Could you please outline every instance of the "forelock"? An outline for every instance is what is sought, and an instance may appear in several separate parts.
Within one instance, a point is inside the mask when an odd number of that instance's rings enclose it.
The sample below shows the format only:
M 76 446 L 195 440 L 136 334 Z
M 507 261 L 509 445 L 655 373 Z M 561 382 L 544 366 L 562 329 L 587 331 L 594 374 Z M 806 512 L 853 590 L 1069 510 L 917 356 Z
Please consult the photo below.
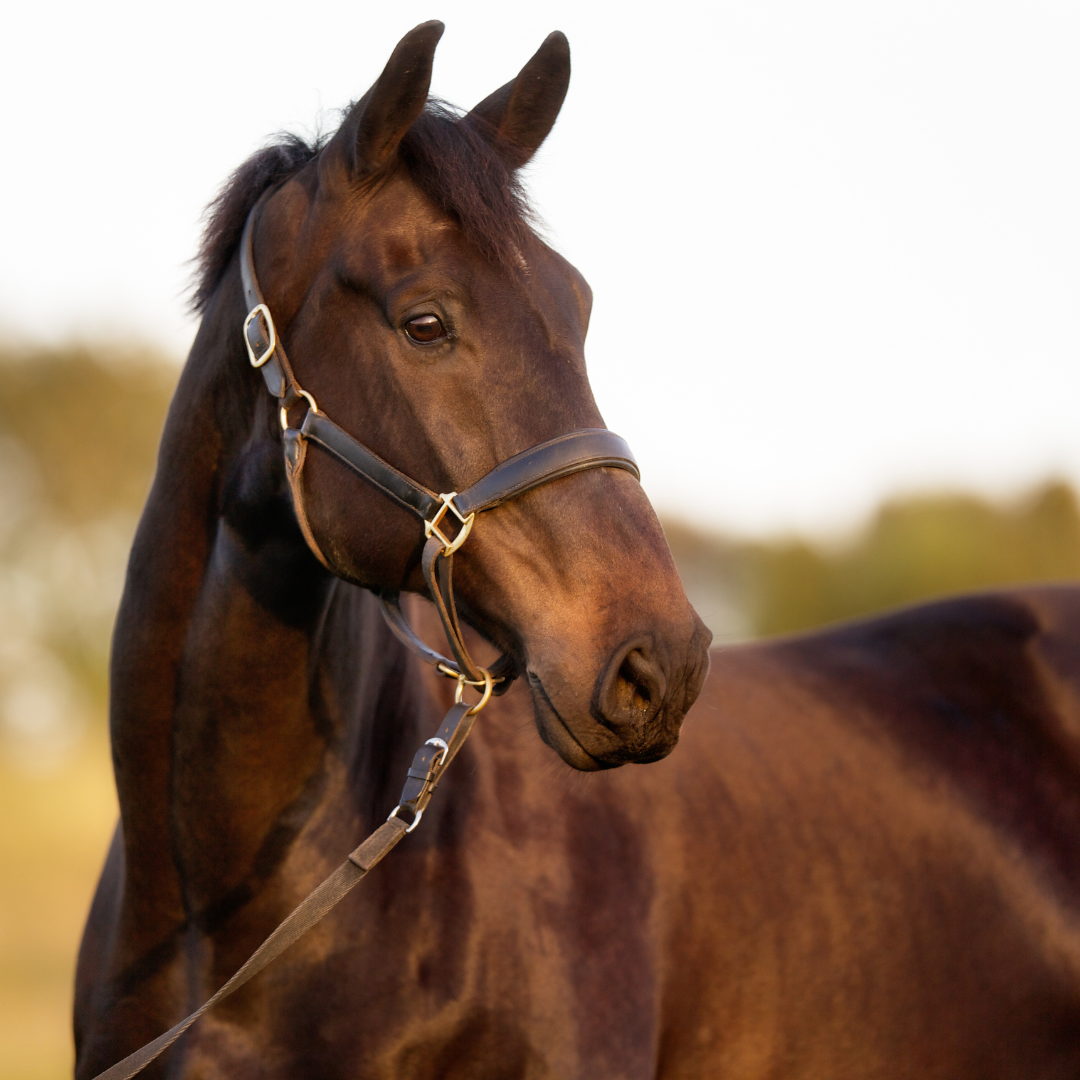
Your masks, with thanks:
M 466 120 L 443 101 L 432 98 L 400 143 L 399 157 L 414 182 L 436 205 L 457 222 L 465 236 L 489 258 L 508 268 L 520 268 L 535 218 L 517 171 L 508 166 L 498 150 L 495 133 L 480 126 L 484 123 Z
M 398 159 L 418 188 L 458 225 L 466 237 L 489 259 L 512 270 L 526 269 L 523 253 L 533 232 L 535 217 L 518 174 L 499 153 L 497 134 L 481 121 L 466 118 L 440 99 L 431 99 L 399 144 Z M 262 194 L 295 174 L 320 153 L 328 140 L 324 136 L 309 141 L 286 133 L 253 155 L 234 171 L 205 211 L 205 227 L 195 263 L 196 271 L 191 304 L 195 313 L 202 313 L 221 282 L 240 241 L 247 216 Z

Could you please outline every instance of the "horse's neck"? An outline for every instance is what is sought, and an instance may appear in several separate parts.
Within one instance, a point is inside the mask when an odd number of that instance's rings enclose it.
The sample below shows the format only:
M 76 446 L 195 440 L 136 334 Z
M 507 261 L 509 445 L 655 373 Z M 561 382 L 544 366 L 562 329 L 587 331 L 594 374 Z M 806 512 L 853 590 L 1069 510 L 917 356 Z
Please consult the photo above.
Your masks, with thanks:
M 157 475 L 134 545 L 114 641 L 111 722 L 126 853 L 128 896 L 179 922 L 221 917 L 265 878 L 324 794 L 327 756 L 347 765 L 357 791 L 373 801 L 372 779 L 404 753 L 396 743 L 413 740 L 418 725 L 407 700 L 395 694 L 394 651 L 368 597 L 326 575 L 307 551 L 282 493 L 273 444 L 248 443 L 262 407 L 259 380 L 216 342 L 229 339 L 203 330 L 179 385 L 163 438 Z M 372 734 L 376 702 L 383 736 Z

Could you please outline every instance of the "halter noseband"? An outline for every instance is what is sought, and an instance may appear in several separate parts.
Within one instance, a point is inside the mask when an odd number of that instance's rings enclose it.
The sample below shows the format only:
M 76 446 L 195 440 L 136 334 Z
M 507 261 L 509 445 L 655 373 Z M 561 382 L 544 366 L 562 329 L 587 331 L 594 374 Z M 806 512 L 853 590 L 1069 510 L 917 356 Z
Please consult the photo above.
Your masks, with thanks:
M 622 469 L 641 479 L 635 460 L 625 440 L 606 429 L 580 429 L 535 446 L 502 462 L 462 493 L 437 494 L 410 479 L 351 436 L 320 411 L 313 396 L 298 384 L 258 283 L 253 260 L 253 237 L 256 215 L 269 193 L 258 200 L 247 217 L 241 242 L 240 267 L 247 312 L 242 328 L 251 365 L 261 371 L 269 392 L 278 399 L 287 474 L 297 519 L 307 544 L 323 565 L 331 569 L 312 533 L 304 507 L 303 470 L 309 441 L 319 445 L 397 504 L 415 514 L 424 526 L 423 573 L 457 663 L 427 647 L 410 627 L 400 607 L 398 590 L 380 593 L 384 617 L 395 636 L 419 656 L 446 675 L 491 690 L 492 683 L 502 683 L 495 693 L 506 689 L 513 674 L 513 661 L 505 654 L 488 671 L 476 665 L 465 648 L 452 591 L 452 556 L 470 535 L 476 516 L 546 483 L 589 469 L 605 467 Z M 300 428 L 289 427 L 288 410 L 302 399 L 309 405 Z M 444 530 L 448 515 L 460 528 L 450 539 Z

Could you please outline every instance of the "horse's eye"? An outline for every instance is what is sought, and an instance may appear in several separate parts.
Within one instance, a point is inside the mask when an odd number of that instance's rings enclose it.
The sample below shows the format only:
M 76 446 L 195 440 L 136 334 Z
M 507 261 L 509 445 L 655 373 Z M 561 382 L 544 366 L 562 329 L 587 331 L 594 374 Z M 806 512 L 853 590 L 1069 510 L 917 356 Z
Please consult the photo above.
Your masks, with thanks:
M 406 332 L 411 339 L 417 343 L 426 344 L 445 338 L 448 334 L 439 318 L 433 315 L 422 315 L 407 321 L 405 328 Z

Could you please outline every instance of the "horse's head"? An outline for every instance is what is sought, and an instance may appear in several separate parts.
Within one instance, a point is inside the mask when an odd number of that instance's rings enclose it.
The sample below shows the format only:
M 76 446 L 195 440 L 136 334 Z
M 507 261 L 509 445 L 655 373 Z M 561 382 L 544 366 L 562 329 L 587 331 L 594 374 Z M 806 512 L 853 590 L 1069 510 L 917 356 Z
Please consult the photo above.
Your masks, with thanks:
M 528 161 L 554 124 L 569 82 L 569 50 L 564 36 L 553 33 L 517 78 L 462 117 L 427 101 L 432 59 L 443 26 L 428 22 L 403 38 L 378 81 L 351 110 L 331 142 L 263 202 L 254 236 L 254 264 L 297 378 L 333 421 L 408 476 L 436 492 L 463 490 L 506 458 L 567 432 L 604 426 L 588 385 L 583 352 L 592 296 L 584 278 L 531 231 L 515 171 Z M 624 470 L 596 468 L 551 482 L 482 516 L 456 560 L 455 583 L 462 616 L 526 672 L 542 737 L 577 769 L 594 769 L 658 759 L 669 752 L 706 673 L 709 635 L 686 599 L 656 516 L 636 479 Z M 313 540 L 334 573 L 366 587 L 423 591 L 416 519 L 323 451 L 307 452 L 303 499 Z

